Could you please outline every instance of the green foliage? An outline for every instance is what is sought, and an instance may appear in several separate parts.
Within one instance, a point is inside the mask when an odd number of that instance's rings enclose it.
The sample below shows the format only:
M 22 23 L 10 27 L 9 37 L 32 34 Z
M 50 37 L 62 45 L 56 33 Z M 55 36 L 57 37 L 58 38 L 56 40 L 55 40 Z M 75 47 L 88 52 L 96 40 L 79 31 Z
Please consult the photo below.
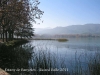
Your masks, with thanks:
M 60 42 L 65 42 L 69 40 L 66 39 L 56 39 Z
M 17 40 L 19 39 L 10 41 L 3 43 L 8 47 L 12 47 L 23 44 L 23 43 L 27 43 L 29 41 L 24 39 L 20 40 L 21 39 Z

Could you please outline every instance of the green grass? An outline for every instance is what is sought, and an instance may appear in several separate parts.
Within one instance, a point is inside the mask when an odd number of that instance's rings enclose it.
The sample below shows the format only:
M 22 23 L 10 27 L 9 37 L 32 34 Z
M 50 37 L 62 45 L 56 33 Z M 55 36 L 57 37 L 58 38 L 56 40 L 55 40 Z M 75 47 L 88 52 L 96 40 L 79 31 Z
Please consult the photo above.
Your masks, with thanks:
M 14 40 L 3 43 L 8 47 L 10 47 L 20 45 L 28 42 L 28 40 L 23 39 L 21 40 L 17 39 L 19 40 Z
M 64 38 L 58 39 L 46 39 L 36 38 L 32 40 L 55 40 L 59 42 L 65 42 L 69 40 Z
M 56 39 L 60 42 L 65 42 L 69 40 L 66 39 Z

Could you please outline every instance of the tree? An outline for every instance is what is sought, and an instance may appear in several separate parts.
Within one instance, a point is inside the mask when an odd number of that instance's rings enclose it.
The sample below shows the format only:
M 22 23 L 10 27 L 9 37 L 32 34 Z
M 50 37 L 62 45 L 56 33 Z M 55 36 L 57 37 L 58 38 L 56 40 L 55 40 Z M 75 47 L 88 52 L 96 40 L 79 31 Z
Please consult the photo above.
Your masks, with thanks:
M 13 40 L 14 35 L 19 36 L 22 38 L 22 37 L 26 37 L 26 34 L 28 39 L 29 37 L 33 36 L 32 22 L 36 22 L 36 19 L 40 19 L 44 12 L 39 9 L 38 6 L 40 3 L 38 0 L 33 0 L 35 1 L 31 0 L 0 0 L 0 31 L 2 31 L 0 34 L 2 35 L 3 33 L 3 42 L 5 37 L 7 43 L 8 39 L 11 40 Z

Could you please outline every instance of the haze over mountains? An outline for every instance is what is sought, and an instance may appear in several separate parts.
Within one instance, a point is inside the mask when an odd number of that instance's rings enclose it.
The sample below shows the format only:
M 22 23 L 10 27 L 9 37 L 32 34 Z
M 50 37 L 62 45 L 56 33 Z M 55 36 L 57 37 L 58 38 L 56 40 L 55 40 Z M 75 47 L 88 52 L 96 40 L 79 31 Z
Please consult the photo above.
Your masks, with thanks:
M 72 25 L 64 27 L 57 27 L 52 29 L 48 29 L 44 28 L 45 29 L 40 28 L 36 28 L 35 30 L 35 34 L 98 34 L 99 36 L 100 32 L 100 24 L 87 24 L 83 25 Z

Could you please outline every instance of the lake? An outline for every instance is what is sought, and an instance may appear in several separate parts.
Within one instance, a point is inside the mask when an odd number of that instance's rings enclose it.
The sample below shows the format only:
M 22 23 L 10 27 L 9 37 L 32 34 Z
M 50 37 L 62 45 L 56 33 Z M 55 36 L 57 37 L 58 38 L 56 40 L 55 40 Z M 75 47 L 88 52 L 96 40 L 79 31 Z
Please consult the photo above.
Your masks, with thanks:
M 89 72 L 90 69 L 96 69 L 92 66 L 100 63 L 100 38 L 94 37 L 96 38 L 90 37 L 86 37 L 88 38 L 66 38 L 69 40 L 66 42 L 61 42 L 53 40 L 29 40 L 29 42 L 25 44 L 15 47 L 11 49 L 4 49 L 0 50 L 0 67 L 3 69 L 7 68 L 12 69 L 18 70 L 16 72 L 8 71 L 6 71 L 13 75 L 24 75 L 24 72 L 18 72 L 22 69 L 26 69 L 31 68 L 38 69 L 40 68 L 45 69 L 51 68 L 55 69 L 55 68 L 59 69 L 63 68 L 67 71 L 73 74 L 69 74 L 71 75 L 88 75 L 92 75 Z M 55 74 L 53 75 L 57 75 L 59 74 Z M 99 67 L 98 69 L 100 69 Z M 28 73 L 30 73 L 29 71 Z M 32 71 L 31 73 L 33 73 Z
M 35 52 L 38 53 L 42 50 L 42 51 L 46 52 L 44 51 L 51 53 L 52 56 L 56 58 L 56 62 L 57 66 L 55 67 L 60 68 L 62 65 L 60 64 L 63 64 L 63 66 L 67 66 L 65 67 L 69 69 L 67 70 L 70 70 L 74 68 L 79 64 L 81 64 L 81 65 L 83 69 L 87 69 L 87 63 L 89 63 L 91 59 L 89 58 L 94 58 L 94 56 L 96 56 L 100 51 L 100 38 L 92 37 L 89 37 L 85 38 L 66 38 L 70 41 L 65 42 L 61 42 L 55 41 L 51 40 L 53 41 L 43 40 L 31 40 L 30 43 L 32 46 L 35 46 L 34 49 Z

